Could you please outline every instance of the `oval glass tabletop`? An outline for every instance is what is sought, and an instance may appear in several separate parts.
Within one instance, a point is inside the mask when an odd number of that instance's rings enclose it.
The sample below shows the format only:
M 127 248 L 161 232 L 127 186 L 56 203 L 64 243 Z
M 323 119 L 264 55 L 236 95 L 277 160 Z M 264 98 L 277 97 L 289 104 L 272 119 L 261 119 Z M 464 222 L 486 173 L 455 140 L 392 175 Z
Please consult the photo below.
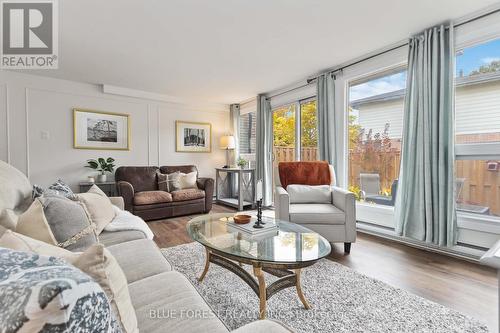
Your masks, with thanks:
M 332 249 L 327 240 L 315 232 L 297 224 L 268 217 L 261 217 L 265 223 L 274 223 L 278 226 L 277 231 L 257 236 L 235 230 L 231 224 L 234 214 L 227 214 L 209 214 L 192 219 L 187 226 L 187 231 L 192 239 L 211 249 L 235 256 L 253 260 L 277 263 L 298 263 L 318 260 L 328 255 Z M 255 218 L 249 223 L 254 224 Z

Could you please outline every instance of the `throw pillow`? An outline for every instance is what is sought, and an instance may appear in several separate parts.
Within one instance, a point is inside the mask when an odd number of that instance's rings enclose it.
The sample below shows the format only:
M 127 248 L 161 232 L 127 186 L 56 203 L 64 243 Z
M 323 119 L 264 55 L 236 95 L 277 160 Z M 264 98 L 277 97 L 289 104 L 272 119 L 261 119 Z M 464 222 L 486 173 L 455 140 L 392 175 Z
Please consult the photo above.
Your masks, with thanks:
M 36 254 L 0 248 L 0 309 L 0 321 L 3 332 L 73 332 L 83 330 L 93 332 L 121 332 L 120 326 L 116 320 L 104 291 L 91 277 L 60 259 L 50 256 L 43 256 Z
M 158 190 L 162 191 L 169 192 L 168 176 L 167 174 L 163 174 L 158 172 L 157 175 Z
M 45 196 L 36 199 L 27 211 L 20 216 L 15 231 L 33 238 L 74 251 L 85 249 L 91 245 L 98 242 L 95 226 L 92 222 L 84 206 L 79 202 L 70 200 L 66 198 L 58 196 Z
M 138 331 L 136 315 L 129 294 L 126 277 L 115 258 L 102 244 L 95 244 L 90 247 L 83 253 L 75 253 L 22 235 L 8 230 L 0 238 L 0 247 L 3 247 L 18 251 L 31 252 L 41 255 L 58 257 L 64 259 L 90 276 L 99 284 L 106 294 L 111 304 L 114 314 L 121 324 L 124 331 L 129 333 Z
M 179 182 L 179 189 L 186 189 L 197 188 L 197 183 L 196 185 L 197 177 L 197 172 L 195 171 L 190 173 L 184 174 L 186 173 L 180 173 Z
M 332 203 L 331 191 L 331 187 L 328 185 L 318 185 L 314 186 L 310 185 L 302 185 L 292 184 L 287 186 L 287 191 L 289 195 L 291 204 L 306 203 Z
M 168 192 L 173 192 L 173 191 L 181 189 L 180 179 L 181 173 L 178 171 L 176 171 L 176 172 L 168 174 L 167 176 Z
M 105 193 L 97 186 L 93 185 L 87 193 L 81 193 L 76 195 L 77 199 L 85 205 L 92 221 L 96 226 L 97 234 L 100 234 L 107 224 L 108 224 L 114 219 L 115 215 L 112 203 Z
M 34 199 L 42 196 L 43 195 L 57 195 L 65 197 L 71 199 L 75 199 L 76 196 L 69 186 L 60 179 L 59 178 L 56 182 L 51 185 L 46 189 L 38 185 L 33 185 L 32 192 L 32 198 Z
M 43 187 L 36 184 L 34 184 L 32 188 L 32 199 L 35 199 L 42 196 L 45 189 Z

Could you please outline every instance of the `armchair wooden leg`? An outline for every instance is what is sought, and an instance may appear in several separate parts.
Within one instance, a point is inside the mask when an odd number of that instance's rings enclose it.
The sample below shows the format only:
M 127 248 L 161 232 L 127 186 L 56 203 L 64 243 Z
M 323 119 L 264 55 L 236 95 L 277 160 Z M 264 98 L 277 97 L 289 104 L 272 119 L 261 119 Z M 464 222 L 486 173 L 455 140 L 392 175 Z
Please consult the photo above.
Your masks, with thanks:
M 350 254 L 351 247 L 351 243 L 344 243 L 344 253 L 346 254 Z

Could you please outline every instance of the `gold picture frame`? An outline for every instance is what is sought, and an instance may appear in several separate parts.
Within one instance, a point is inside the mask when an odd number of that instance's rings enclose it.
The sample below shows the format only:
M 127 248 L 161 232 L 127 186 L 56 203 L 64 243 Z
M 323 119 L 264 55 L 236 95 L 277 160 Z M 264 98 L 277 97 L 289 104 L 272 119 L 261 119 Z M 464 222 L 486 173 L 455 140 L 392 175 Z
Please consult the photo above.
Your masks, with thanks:
M 73 148 L 78 149 L 107 150 L 130 150 L 131 134 L 130 114 L 117 113 L 80 108 L 73 108 Z M 107 125 L 107 129 L 99 129 L 103 124 Z
M 175 130 L 176 141 L 176 152 L 205 153 L 211 153 L 212 139 L 212 128 L 211 123 L 184 121 L 175 121 L 176 131 Z

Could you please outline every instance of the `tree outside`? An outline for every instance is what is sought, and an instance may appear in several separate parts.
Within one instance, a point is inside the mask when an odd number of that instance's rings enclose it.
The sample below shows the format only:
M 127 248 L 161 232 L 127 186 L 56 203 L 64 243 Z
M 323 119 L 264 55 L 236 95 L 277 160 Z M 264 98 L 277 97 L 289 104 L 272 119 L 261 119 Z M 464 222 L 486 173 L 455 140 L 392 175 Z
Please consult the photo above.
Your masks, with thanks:
M 296 108 L 295 104 L 274 110 L 273 115 L 274 146 L 285 147 L 294 147 L 295 145 Z M 301 104 L 301 147 L 317 147 L 318 141 L 317 119 L 316 106 L 316 101 L 312 101 Z
M 499 72 L 500 70 L 500 60 L 494 60 L 487 64 L 483 65 L 482 65 L 477 69 L 470 72 L 469 76 L 472 76 L 482 74 L 490 73 L 495 72 Z

